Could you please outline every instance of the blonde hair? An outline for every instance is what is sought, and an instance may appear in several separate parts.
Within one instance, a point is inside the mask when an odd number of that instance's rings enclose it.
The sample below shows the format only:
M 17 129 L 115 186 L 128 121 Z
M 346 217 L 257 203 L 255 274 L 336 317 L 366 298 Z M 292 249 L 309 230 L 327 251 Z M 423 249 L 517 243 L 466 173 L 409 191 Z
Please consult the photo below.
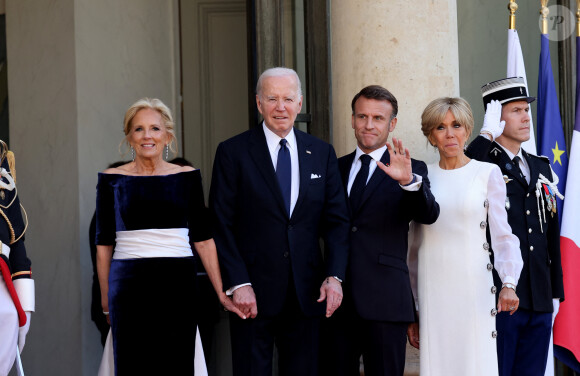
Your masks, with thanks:
M 170 109 L 160 100 L 156 98 L 148 98 L 146 97 L 139 100 L 129 107 L 125 114 L 124 121 L 124 125 L 123 129 L 125 136 L 129 135 L 132 125 L 132 120 L 140 110 L 147 109 L 151 109 L 156 111 L 162 116 L 163 123 L 170 138 L 169 148 L 175 155 L 177 152 L 177 146 L 174 128 L 174 120 Z M 122 143 L 126 144 L 130 147 L 126 137 Z
M 421 116 L 421 130 L 430 143 L 431 142 L 429 138 L 433 130 L 439 125 L 440 125 L 449 111 L 452 113 L 455 118 L 456 122 L 465 128 L 467 132 L 467 138 L 469 138 L 474 128 L 474 120 L 471 108 L 469 104 L 465 99 L 458 97 L 443 97 L 431 101 L 424 110 Z

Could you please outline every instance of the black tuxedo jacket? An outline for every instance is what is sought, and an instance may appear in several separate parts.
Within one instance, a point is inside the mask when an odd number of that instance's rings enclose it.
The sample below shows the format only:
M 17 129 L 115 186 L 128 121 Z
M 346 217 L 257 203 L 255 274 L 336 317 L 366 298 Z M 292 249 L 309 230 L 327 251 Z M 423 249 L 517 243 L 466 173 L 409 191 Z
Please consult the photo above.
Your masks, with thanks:
M 469 146 L 466 153 L 469 157 L 479 160 L 493 163 L 499 166 L 505 179 L 511 179 L 506 184 L 507 195 L 506 208 L 508 216 L 508 220 L 513 232 L 520 240 L 520 248 L 524 264 L 517 287 L 517 294 L 520 300 L 519 307 L 538 312 L 553 312 L 552 298 L 564 299 L 564 293 L 560 249 L 560 243 L 558 215 L 552 215 L 546 211 L 546 222 L 542 221 L 541 227 L 536 196 L 536 184 L 540 173 L 552 182 L 553 179 L 548 159 L 521 151 L 530 169 L 530 185 L 526 182 L 525 178 L 520 177 L 513 162 L 500 146 L 484 137 L 478 136 Z M 501 282 L 494 269 L 494 280 L 497 287 L 498 295 L 501 288 Z M 544 196 L 542 193 L 540 204 L 543 205 Z
M 408 236 L 409 224 L 411 220 L 426 224 L 433 224 L 439 216 L 439 207 L 430 190 L 426 164 L 422 161 L 412 160 L 412 172 L 422 176 L 423 182 L 420 189 L 415 192 L 404 191 L 398 182 L 392 179 L 377 167 L 367 184 L 358 209 L 354 211 L 348 202 L 351 221 L 351 249 L 345 289 L 345 299 L 352 300 L 358 314 L 364 319 L 377 321 L 410 322 L 415 320 L 414 305 L 407 264 Z M 345 193 L 347 188 L 349 175 L 355 152 L 338 159 Z M 389 163 L 389 154 L 386 150 L 381 159 L 383 163 Z
M 259 315 L 270 316 L 278 314 L 283 308 L 290 276 L 293 280 L 300 305 L 305 315 L 321 315 L 325 313 L 326 302 L 316 303 L 325 276 L 344 278 L 348 256 L 348 241 L 349 231 L 346 201 L 340 179 L 335 152 L 332 146 L 314 137 L 295 129 L 298 152 L 300 177 L 299 195 L 292 216 L 288 218 L 263 130 L 260 126 L 223 142 L 218 147 L 215 158 L 210 195 L 210 204 L 215 220 L 215 236 L 225 289 L 250 281 L 255 292 Z M 325 239 L 325 253 L 321 252 L 320 238 Z

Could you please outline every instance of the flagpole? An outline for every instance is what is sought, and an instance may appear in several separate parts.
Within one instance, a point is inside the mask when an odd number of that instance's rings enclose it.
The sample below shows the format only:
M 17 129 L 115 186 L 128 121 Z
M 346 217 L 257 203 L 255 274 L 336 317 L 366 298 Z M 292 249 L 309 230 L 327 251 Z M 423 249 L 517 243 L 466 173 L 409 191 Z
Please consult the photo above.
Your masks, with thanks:
M 576 0 L 577 5 L 577 9 L 576 16 L 577 17 L 576 24 L 576 36 L 579 37 L 580 37 L 580 0 Z
M 509 20 L 507 40 L 507 73 L 506 77 L 522 77 L 525 83 L 527 92 L 530 93 L 526 75 L 522 51 L 516 27 L 516 16 L 515 14 L 518 8 L 518 5 L 515 0 L 509 0 L 507 7 L 509 14 Z M 522 148 L 528 152 L 533 154 L 537 154 L 534 129 L 532 117 L 530 117 L 530 139 L 522 143 Z
M 542 19 L 541 28 L 541 34 L 543 35 L 548 34 L 548 22 L 547 18 L 549 13 L 549 8 L 548 10 L 547 5 L 549 0 L 541 0 L 541 7 L 540 14 Z
M 508 29 L 513 30 L 515 29 L 516 22 L 516 18 L 515 13 L 518 8 L 518 6 L 515 0 L 510 0 L 507 7 L 510 13 L 509 18 L 509 24 Z M 580 0 L 576 0 L 579 1 L 580 1 Z

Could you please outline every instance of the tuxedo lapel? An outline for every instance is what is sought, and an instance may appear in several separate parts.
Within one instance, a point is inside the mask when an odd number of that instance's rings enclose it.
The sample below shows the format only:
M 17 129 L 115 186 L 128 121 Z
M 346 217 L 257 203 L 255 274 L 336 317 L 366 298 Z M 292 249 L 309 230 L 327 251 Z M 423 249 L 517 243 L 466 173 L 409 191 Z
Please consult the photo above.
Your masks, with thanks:
M 356 154 L 356 150 L 350 154 L 339 159 L 339 168 L 343 185 L 345 196 L 347 199 L 346 201 L 349 213 L 353 212 L 350 201 L 348 193 L 348 187 L 350 171 L 351 170 L 353 161 Z
M 279 186 L 275 171 L 262 127 L 261 126 L 251 131 L 249 139 L 249 153 L 260 174 L 263 178 L 265 184 L 275 197 L 281 208 L 286 214 L 283 197 Z
M 356 152 L 352 152 L 352 153 L 344 157 L 342 161 L 340 159 L 339 162 L 339 167 L 343 184 L 345 188 L 345 192 L 347 189 L 350 172 L 354 158 L 356 154 Z
M 294 131 L 296 139 L 299 163 L 299 169 L 300 181 L 298 198 L 291 217 L 295 214 L 300 207 L 306 194 L 310 183 L 312 171 L 312 153 L 316 151 L 311 150 L 311 145 L 305 138 L 301 132 L 295 129 Z

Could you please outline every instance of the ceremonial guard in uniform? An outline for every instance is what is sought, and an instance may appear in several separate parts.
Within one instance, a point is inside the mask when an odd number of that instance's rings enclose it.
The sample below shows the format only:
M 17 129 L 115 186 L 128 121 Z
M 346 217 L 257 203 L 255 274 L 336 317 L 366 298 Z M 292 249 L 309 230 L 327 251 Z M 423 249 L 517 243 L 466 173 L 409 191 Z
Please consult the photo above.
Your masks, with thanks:
M 4 142 L 0 140 L 0 267 L 1 271 L 0 286 L 0 376 L 4 376 L 8 374 L 14 363 L 18 351 L 22 351 L 30 324 L 31 314 L 34 310 L 35 301 L 34 296 L 34 282 L 31 278 L 31 262 L 27 257 L 24 242 L 24 236 L 27 226 L 27 221 L 20 203 L 15 182 L 14 155 L 8 149 Z
M 511 316 L 505 311 L 496 316 L 499 376 L 544 375 L 551 333 L 552 313 L 564 296 L 560 250 L 558 217 L 555 196 L 562 197 L 556 187 L 559 178 L 553 173 L 547 158 L 529 154 L 521 148 L 521 143 L 530 138 L 530 124 L 529 105 L 535 98 L 529 97 L 523 78 L 507 78 L 484 85 L 482 91 L 484 104 L 487 108 L 481 133 L 468 147 L 466 154 L 472 158 L 493 163 L 500 167 L 506 185 L 507 195 L 505 206 L 512 231 L 520 239 L 520 248 L 524 264 L 517 287 L 517 294 L 520 300 L 518 311 Z M 499 293 L 502 285 L 494 270 L 494 279 Z

